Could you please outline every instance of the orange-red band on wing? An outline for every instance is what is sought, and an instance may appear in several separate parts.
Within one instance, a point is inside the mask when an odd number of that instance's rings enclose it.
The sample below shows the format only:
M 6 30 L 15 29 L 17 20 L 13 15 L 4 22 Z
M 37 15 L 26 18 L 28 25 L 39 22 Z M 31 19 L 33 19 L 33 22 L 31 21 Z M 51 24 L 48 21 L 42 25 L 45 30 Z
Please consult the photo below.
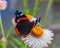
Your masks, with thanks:
M 15 30 L 18 35 L 20 35 L 21 34 L 18 29 L 17 27 Z
M 17 23 L 21 21 L 22 20 L 30 20 L 27 18 L 21 18 L 17 20 Z

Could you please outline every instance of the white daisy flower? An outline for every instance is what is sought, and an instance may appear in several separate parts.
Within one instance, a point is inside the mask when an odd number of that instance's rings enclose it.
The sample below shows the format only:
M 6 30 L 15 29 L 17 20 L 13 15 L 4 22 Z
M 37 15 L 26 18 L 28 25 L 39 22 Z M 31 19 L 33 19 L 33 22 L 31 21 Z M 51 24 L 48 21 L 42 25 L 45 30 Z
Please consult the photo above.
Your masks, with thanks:
M 44 48 L 49 46 L 47 45 L 52 43 L 51 42 L 53 39 L 54 34 L 53 34 L 51 30 L 47 29 L 43 29 L 43 34 L 39 37 L 37 38 L 30 34 L 29 36 L 25 38 L 23 37 L 21 37 L 21 40 L 24 41 L 25 44 L 29 46 L 27 47 L 36 48 Z

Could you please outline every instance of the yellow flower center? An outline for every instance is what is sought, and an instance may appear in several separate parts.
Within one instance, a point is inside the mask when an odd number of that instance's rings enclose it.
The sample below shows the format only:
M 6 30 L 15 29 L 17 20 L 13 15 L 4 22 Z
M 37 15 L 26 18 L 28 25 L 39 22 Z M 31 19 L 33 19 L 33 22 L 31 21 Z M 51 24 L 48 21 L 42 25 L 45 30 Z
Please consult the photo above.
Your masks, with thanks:
M 40 27 L 37 26 L 32 29 L 32 34 L 37 37 L 38 37 L 42 36 L 43 32 L 43 29 Z

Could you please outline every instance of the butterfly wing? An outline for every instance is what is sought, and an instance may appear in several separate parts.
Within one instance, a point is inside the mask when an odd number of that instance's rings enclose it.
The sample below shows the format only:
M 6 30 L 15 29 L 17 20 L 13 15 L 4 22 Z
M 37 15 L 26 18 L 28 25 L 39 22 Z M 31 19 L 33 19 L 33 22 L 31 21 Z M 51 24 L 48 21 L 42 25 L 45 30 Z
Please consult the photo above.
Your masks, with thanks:
M 31 32 L 32 27 L 33 29 L 34 22 L 30 22 L 25 20 L 23 22 L 22 20 L 19 24 L 18 22 L 16 28 L 18 28 L 18 29 L 21 34 L 21 35 L 25 35 Z

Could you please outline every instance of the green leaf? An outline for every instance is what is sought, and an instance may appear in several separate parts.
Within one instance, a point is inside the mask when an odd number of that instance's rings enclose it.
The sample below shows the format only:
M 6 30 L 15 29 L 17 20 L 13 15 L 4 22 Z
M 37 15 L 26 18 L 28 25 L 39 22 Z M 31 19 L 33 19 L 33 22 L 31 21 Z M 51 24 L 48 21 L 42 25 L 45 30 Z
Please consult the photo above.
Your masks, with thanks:
M 0 26 L 3 37 L 4 35 L 5 37 L 4 30 L 1 17 L 1 10 L 0 13 Z
M 24 47 L 24 48 L 28 48 L 26 44 Z
M 3 46 L 3 43 L 0 39 L 0 48 L 4 47 Z
M 17 38 L 13 37 L 12 36 L 12 41 L 13 39 L 14 43 L 18 45 L 18 47 L 23 48 L 27 48 L 27 44 L 26 46 L 23 42 L 20 42 L 22 41 Z
M 14 27 L 11 27 L 8 32 L 6 36 L 6 38 L 7 40 L 14 29 Z
M 23 10 L 25 14 L 29 14 L 28 2 L 28 0 L 23 0 L 23 7 L 24 9 Z
M 6 48 L 6 47 L 5 43 L 0 40 L 0 48 Z
M 41 22 L 41 23 L 43 26 L 42 27 L 46 25 L 46 23 L 49 11 L 53 0 L 49 0 L 48 3 L 48 4 L 46 8 L 45 14 Z
M 13 48 L 18 48 L 15 43 L 11 41 L 10 44 Z
M 17 45 L 21 45 L 22 43 L 20 40 L 14 37 L 12 37 L 12 39 Z
M 60 0 L 54 0 L 55 3 L 60 3 Z
M 40 4 L 40 0 L 36 0 L 35 3 L 35 5 L 31 13 L 29 13 L 33 16 L 35 16 L 36 13 L 40 10 L 39 6 Z

